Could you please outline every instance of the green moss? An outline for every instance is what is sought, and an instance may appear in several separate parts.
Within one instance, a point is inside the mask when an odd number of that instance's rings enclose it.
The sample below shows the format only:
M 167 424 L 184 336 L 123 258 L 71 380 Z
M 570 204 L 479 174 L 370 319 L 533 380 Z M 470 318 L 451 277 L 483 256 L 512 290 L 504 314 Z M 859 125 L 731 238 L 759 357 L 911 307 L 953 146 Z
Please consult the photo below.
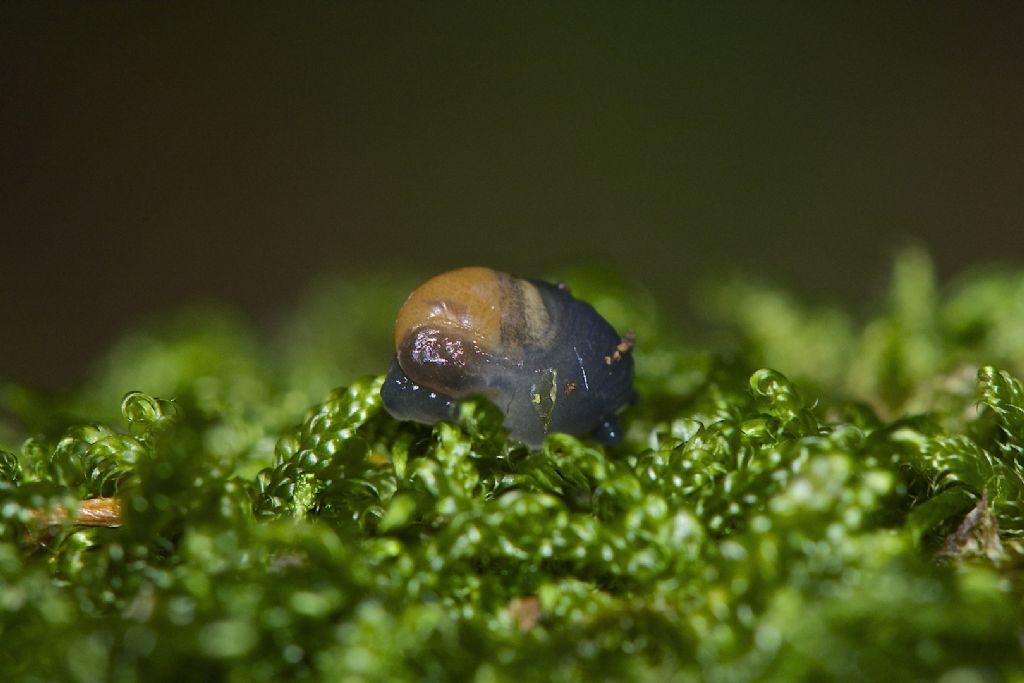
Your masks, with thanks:
M 274 339 L 219 311 L 194 311 L 150 325 L 119 342 L 80 389 L 56 399 L 8 385 L 0 394 L 7 415 L 0 425 L 0 680 L 154 681 L 178 679 L 184 662 L 193 680 L 513 681 L 524 680 L 1023 680 L 1021 543 L 1024 527 L 1024 344 L 1024 272 L 981 273 L 942 292 L 924 255 L 910 251 L 897 262 L 889 296 L 872 319 L 858 320 L 838 309 L 806 306 L 788 294 L 735 279 L 704 292 L 725 343 L 710 345 L 668 329 L 648 295 L 600 274 L 572 273 L 564 278 L 619 326 L 638 332 L 637 383 L 643 400 L 626 414 L 626 442 L 615 448 L 556 434 L 536 454 L 506 440 L 496 408 L 484 402 L 467 402 L 457 423 L 427 427 L 396 422 L 382 411 L 377 393 L 388 358 L 389 319 L 409 287 L 404 277 L 326 284 L 316 288 Z M 121 528 L 42 526 L 41 511 L 113 494 L 123 503 Z

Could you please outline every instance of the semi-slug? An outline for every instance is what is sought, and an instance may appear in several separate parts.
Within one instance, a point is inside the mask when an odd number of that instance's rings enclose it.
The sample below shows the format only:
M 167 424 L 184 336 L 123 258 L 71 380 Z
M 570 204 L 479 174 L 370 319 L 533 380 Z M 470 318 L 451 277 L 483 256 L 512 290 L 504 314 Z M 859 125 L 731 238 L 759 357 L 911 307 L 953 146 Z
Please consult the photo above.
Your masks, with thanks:
M 466 267 L 435 276 L 412 292 L 398 313 L 395 328 L 396 355 L 381 390 L 383 404 L 392 417 L 431 424 L 453 417 L 457 400 L 480 394 L 495 403 L 504 413 L 510 436 L 536 449 L 550 432 L 590 435 L 609 443 L 621 438 L 617 413 L 633 399 L 633 335 L 620 336 L 590 305 L 573 297 L 565 286 L 515 276 L 482 267 Z

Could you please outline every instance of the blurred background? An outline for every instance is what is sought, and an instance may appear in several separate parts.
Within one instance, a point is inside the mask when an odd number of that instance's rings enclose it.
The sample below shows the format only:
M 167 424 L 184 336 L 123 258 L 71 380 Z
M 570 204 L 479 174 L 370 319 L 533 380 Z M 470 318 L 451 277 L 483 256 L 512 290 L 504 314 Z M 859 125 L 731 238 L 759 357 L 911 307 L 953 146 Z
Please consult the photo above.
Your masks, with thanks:
M 883 290 L 895 250 L 910 242 L 930 252 L 942 279 L 988 261 L 1020 262 L 1024 247 L 1024 12 L 1017 3 L 695 6 L 627 3 L 477 4 L 278 3 L 4 3 L 0 9 L 0 378 L 54 390 L 69 385 L 125 328 L 196 301 L 225 301 L 271 327 L 311 283 L 328 274 L 428 273 L 478 263 L 533 276 L 585 265 L 613 269 L 649 288 L 670 316 L 685 317 L 694 283 L 724 272 L 748 273 L 794 289 L 809 298 L 858 307 Z

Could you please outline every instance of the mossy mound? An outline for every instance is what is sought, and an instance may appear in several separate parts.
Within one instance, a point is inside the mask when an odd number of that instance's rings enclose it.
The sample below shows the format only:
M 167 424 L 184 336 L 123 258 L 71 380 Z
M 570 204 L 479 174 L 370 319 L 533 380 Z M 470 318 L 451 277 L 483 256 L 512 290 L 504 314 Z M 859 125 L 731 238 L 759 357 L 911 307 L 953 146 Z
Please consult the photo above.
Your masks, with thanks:
M 625 415 L 626 442 L 612 449 L 564 435 L 553 435 L 536 454 L 506 439 L 497 410 L 483 402 L 467 402 L 457 423 L 426 427 L 395 422 L 381 409 L 377 390 L 388 357 L 389 319 L 412 282 L 401 277 L 324 285 L 313 292 L 273 339 L 223 311 L 193 311 L 149 326 L 119 342 L 79 390 L 54 398 L 6 385 L 0 398 L 0 596 L 0 681 L 317 680 L 378 681 L 654 680 L 1023 680 L 1024 388 L 1024 271 L 988 272 L 940 292 L 926 257 L 911 251 L 898 260 L 888 298 L 874 317 L 861 322 L 834 308 L 804 306 L 785 293 L 736 279 L 702 290 L 707 312 L 725 327 L 721 343 L 699 345 L 666 328 L 646 295 L 592 274 L 570 274 L 565 278 L 619 328 L 636 330 L 639 403 Z M 120 527 L 84 526 L 70 522 L 82 501 L 104 497 L 120 501 Z

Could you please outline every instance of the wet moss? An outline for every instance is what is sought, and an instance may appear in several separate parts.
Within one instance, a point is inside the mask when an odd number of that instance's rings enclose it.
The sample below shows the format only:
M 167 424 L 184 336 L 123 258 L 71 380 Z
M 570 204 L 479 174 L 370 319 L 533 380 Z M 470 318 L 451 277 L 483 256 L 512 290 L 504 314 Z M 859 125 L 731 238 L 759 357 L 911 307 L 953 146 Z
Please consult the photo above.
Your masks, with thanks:
M 395 422 L 382 410 L 377 392 L 389 354 L 390 318 L 409 286 L 402 277 L 319 286 L 273 336 L 219 310 L 190 311 L 125 336 L 78 389 L 58 398 L 7 385 L 0 397 L 0 679 L 154 681 L 180 678 L 250 681 L 307 680 L 992 680 L 1023 679 L 1021 537 L 1024 532 L 1024 340 L 1024 271 L 986 272 L 940 289 L 926 257 L 913 251 L 897 261 L 889 295 L 874 316 L 861 320 L 836 307 L 807 306 L 790 294 L 734 278 L 703 292 L 723 343 L 710 344 L 670 329 L 649 297 L 629 285 L 589 273 L 566 274 L 575 294 L 590 301 L 620 329 L 636 330 L 638 404 L 625 413 L 626 441 L 613 448 L 563 435 L 550 436 L 539 453 L 507 440 L 496 408 L 480 400 L 465 403 L 458 421 L 430 427 Z M 72 524 L 81 500 L 116 496 L 122 524 L 115 528 Z

